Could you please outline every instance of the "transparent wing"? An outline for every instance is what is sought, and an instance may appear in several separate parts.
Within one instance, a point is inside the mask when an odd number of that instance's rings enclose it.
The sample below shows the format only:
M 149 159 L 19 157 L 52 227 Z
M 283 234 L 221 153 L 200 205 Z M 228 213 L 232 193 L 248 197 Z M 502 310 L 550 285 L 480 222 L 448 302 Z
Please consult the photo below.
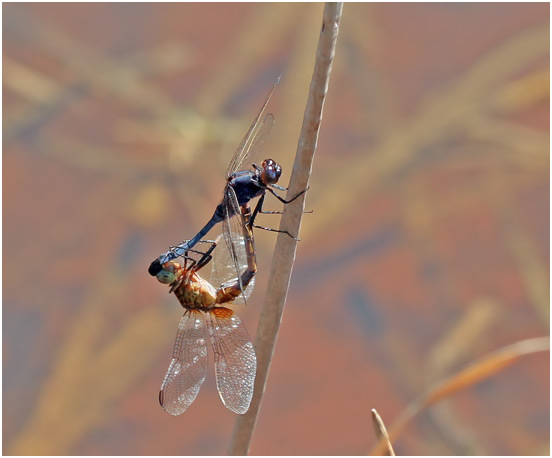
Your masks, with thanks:
M 258 161 L 259 152 L 266 139 L 268 138 L 274 123 L 274 116 L 271 112 L 265 115 L 262 123 L 256 132 L 247 152 L 244 156 L 240 167 L 243 167 L 243 162 L 247 159 L 251 159 L 251 163 L 246 165 L 248 169 L 252 162 Z
M 231 261 L 234 268 L 234 274 L 231 278 L 238 277 L 242 293 L 240 302 L 246 303 L 246 298 L 243 292 L 247 290 L 242 283 L 241 278 L 241 274 L 243 271 L 240 266 L 247 265 L 247 257 L 244 250 L 239 249 L 245 246 L 243 227 L 244 221 L 239 206 L 237 197 L 234 190 L 231 186 L 227 186 L 225 190 L 224 203 L 225 218 L 222 223 L 223 234 Z M 231 279 L 227 277 L 225 281 Z
M 257 132 L 251 144 L 247 157 L 255 155 L 259 150 L 269 136 L 274 123 L 274 116 L 271 112 L 265 115 L 262 123 Z
M 260 121 L 275 88 L 279 82 L 279 77 L 268 95 L 260 110 L 254 120 L 245 136 L 238 147 L 231 161 L 227 170 L 227 177 L 230 176 L 238 170 L 252 149 L 251 147 L 262 134 L 266 137 L 272 126 L 273 117 L 270 113 L 271 121 L 268 130 L 263 132 L 262 126 L 266 123 L 264 122 L 269 116 L 268 114 L 260 125 Z
M 180 415 L 190 406 L 195 399 L 206 376 L 207 368 L 207 347 L 204 320 L 202 314 L 196 311 L 186 311 L 180 321 L 176 337 L 173 353 L 173 357 L 162 384 L 159 396 L 160 403 L 166 412 L 172 415 Z
M 218 246 L 214 251 L 211 263 L 212 269 L 211 271 L 210 282 L 216 289 L 225 283 L 236 281 L 236 272 L 234 262 L 226 244 L 222 239 L 222 234 L 216 240 Z M 241 238 L 237 244 L 239 270 L 240 274 L 248 269 L 247 254 L 245 248 L 245 239 Z M 244 295 L 246 300 L 249 298 L 253 290 L 255 282 L 255 277 L 254 277 L 245 288 L 244 293 L 233 301 L 234 304 L 244 304 Z
M 243 414 L 247 412 L 252 398 L 256 373 L 256 357 L 252 343 L 245 327 L 237 315 L 231 310 L 226 308 L 215 308 L 206 315 L 208 329 L 215 356 L 215 366 L 217 389 L 224 405 L 234 413 Z

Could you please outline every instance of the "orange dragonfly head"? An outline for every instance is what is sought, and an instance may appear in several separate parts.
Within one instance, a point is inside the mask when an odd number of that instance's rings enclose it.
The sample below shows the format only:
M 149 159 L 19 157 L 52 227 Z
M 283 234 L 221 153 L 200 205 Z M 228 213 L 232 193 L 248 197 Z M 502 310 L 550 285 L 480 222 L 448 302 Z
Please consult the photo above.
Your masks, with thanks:
M 182 278 L 184 274 L 184 269 L 178 262 L 172 261 L 167 262 L 162 265 L 162 270 L 159 271 L 156 276 L 157 280 L 161 283 L 170 285 L 176 282 Z

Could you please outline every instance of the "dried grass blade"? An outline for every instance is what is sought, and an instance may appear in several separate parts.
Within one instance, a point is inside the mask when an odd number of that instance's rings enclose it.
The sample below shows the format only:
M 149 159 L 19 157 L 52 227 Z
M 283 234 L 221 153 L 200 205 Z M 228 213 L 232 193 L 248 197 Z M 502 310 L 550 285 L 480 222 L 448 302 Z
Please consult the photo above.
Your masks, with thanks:
M 409 404 L 389 430 L 389 440 L 395 440 L 408 422 L 416 415 L 429 406 L 463 389 L 471 386 L 495 374 L 518 360 L 522 356 L 551 349 L 549 337 L 540 337 L 520 341 L 502 348 L 480 359 L 458 373 L 438 383 L 428 390 L 421 396 Z M 381 455 L 385 449 L 385 443 L 381 438 L 369 454 L 374 455 Z
M 376 410 L 377 409 L 372 409 L 371 414 L 375 433 L 378 439 L 383 442 L 385 448 L 383 454 L 387 456 L 395 456 L 393 448 L 390 442 L 388 434 L 382 419 Z

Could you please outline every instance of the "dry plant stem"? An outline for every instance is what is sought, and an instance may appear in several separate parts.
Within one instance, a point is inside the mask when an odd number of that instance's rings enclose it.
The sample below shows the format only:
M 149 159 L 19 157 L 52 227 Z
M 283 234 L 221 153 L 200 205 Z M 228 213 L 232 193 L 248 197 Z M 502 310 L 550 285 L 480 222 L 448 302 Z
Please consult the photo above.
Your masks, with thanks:
M 255 346 L 257 357 L 257 373 L 254 392 L 250 408 L 246 414 L 238 416 L 229 452 L 233 455 L 247 455 L 259 410 L 277 337 L 289 284 L 296 250 L 296 242 L 286 235 L 280 233 L 277 239 L 270 277 L 257 331 Z M 322 30 L 320 35 L 316 57 L 315 66 L 294 164 L 287 198 L 293 197 L 308 186 L 318 135 L 334 54 L 342 8 L 342 3 L 325 3 Z M 299 234 L 302 215 L 304 208 L 304 195 L 285 207 L 279 229 L 284 229 L 293 234 Z
M 384 455 L 389 456 L 395 456 L 393 448 L 390 442 L 388 434 L 385 426 L 383 422 L 376 409 L 372 409 L 372 420 L 375 432 L 378 439 L 383 443 L 385 448 Z
M 406 425 L 412 418 L 426 408 L 455 393 L 462 389 L 473 385 L 495 374 L 518 360 L 522 356 L 542 351 L 550 351 L 550 340 L 548 336 L 520 341 L 502 348 L 480 359 L 456 374 L 441 381 L 429 389 L 422 395 L 410 403 L 394 423 L 389 430 L 389 440 L 395 440 Z M 380 439 L 369 455 L 381 455 L 385 450 L 386 445 L 384 440 Z

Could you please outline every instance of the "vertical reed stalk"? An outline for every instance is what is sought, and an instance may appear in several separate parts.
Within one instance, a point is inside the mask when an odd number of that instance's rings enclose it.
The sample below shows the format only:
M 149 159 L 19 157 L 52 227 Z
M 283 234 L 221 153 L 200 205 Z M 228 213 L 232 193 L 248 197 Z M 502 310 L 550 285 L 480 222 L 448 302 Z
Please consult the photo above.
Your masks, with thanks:
M 281 321 L 296 252 L 296 242 L 285 234 L 279 234 L 275 248 L 270 277 L 257 331 L 255 346 L 257 357 L 257 373 L 254 392 L 250 408 L 246 414 L 238 416 L 234 430 L 229 453 L 233 455 L 244 455 L 248 453 L 253 432 L 259 411 Z M 322 27 L 317 50 L 315 65 L 292 173 L 287 198 L 293 197 L 308 186 L 314 155 L 316 148 L 325 97 L 327 92 L 343 3 L 325 3 Z M 304 205 L 304 195 L 285 207 L 280 226 L 293 234 L 299 234 Z

